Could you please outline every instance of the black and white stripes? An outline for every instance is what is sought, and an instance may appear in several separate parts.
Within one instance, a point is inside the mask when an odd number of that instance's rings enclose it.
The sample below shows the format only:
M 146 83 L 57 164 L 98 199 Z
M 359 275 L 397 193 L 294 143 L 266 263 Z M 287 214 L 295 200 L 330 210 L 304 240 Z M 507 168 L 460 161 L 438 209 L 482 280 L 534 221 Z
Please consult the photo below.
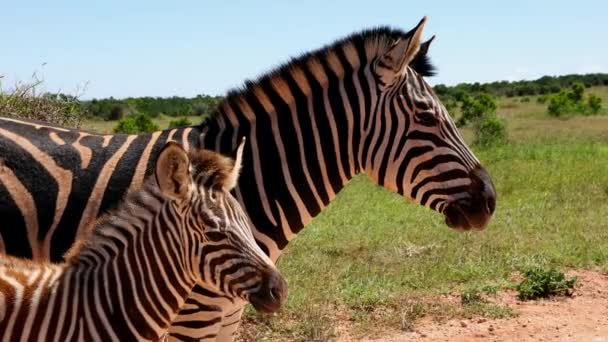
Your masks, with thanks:
M 130 195 L 118 209 L 102 219 L 93 227 L 88 236 L 74 246 L 63 264 L 40 263 L 7 257 L 0 260 L 0 335 L 3 341 L 156 341 L 163 335 L 191 292 L 195 283 L 205 284 L 227 298 L 252 301 L 259 310 L 274 312 L 286 298 L 286 286 L 274 265 L 254 242 L 248 220 L 237 201 L 229 194 L 240 166 L 213 152 L 199 151 L 191 153 L 193 176 L 189 172 L 190 162 L 185 151 L 178 144 L 170 143 L 160 152 L 155 173 L 140 190 Z

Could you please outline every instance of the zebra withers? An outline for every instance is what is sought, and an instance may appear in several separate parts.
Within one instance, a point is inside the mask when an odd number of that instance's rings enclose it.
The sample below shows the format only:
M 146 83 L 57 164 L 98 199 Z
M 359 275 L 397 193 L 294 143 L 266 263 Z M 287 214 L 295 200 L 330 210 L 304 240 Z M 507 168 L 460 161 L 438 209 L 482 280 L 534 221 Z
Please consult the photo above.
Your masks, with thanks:
M 238 152 L 236 161 L 211 151 L 195 150 L 188 154 L 179 144 L 170 142 L 159 153 L 154 173 L 144 184 L 142 189 L 133 193 L 113 212 L 103 217 L 91 227 L 86 239 L 77 242 L 67 254 L 65 264 L 55 264 L 4 257 L 0 259 L 0 336 L 2 341 L 126 341 L 157 340 L 162 336 L 187 299 L 196 283 L 202 283 L 227 298 L 249 301 L 260 311 L 275 312 L 286 299 L 286 283 L 271 261 L 255 243 L 247 217 L 229 191 L 236 185 L 240 168 L 242 147 Z

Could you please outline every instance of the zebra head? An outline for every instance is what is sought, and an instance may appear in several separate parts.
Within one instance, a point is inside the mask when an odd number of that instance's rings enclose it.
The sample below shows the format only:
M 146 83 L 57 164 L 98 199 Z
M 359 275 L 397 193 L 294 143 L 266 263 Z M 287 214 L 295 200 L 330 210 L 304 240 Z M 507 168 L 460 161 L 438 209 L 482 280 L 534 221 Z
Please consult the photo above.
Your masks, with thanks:
M 464 142 L 450 115 L 423 76 L 434 74 L 427 56 L 428 48 L 434 37 L 421 44 L 421 38 L 426 16 L 415 28 L 396 39 L 379 44 L 380 53 L 370 62 L 369 79 L 374 88 L 371 115 L 363 128 L 361 163 L 363 170 L 381 185 L 415 202 L 444 214 L 446 223 L 449 227 L 466 230 L 481 230 L 486 227 L 495 209 L 496 193 L 490 176 Z
M 237 151 L 236 161 L 209 150 L 194 150 L 188 153 L 178 144 L 170 142 L 161 151 L 156 166 L 156 179 L 164 195 L 175 199 L 176 206 L 183 214 L 180 218 L 187 227 L 193 244 L 195 274 L 200 278 L 196 280 L 221 296 L 233 299 L 240 299 L 251 302 L 255 309 L 264 312 L 276 312 L 287 298 L 287 284 L 273 263 L 263 252 L 254 240 L 249 219 L 238 202 L 230 193 L 237 183 L 241 162 L 244 139 Z

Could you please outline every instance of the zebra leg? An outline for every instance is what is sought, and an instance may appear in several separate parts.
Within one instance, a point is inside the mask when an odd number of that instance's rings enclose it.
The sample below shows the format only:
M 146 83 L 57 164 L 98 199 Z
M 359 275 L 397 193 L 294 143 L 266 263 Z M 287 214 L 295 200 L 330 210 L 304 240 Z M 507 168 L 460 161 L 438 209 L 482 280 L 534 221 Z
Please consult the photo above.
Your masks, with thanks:
M 224 317 L 221 328 L 217 336 L 217 342 L 230 342 L 234 340 L 236 332 L 240 324 L 242 314 L 244 310 L 244 306 L 241 306 L 235 310 L 227 313 Z

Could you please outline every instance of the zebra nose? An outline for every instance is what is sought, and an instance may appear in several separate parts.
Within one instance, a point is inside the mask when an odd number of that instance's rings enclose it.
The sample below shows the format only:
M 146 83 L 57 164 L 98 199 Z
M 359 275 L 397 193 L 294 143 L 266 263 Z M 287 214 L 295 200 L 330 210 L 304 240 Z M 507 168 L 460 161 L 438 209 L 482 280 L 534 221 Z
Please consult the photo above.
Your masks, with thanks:
M 496 208 L 496 191 L 492 181 L 487 171 L 482 166 L 478 166 L 470 172 L 469 177 L 471 181 L 471 185 L 466 197 L 450 202 L 444 211 L 446 218 L 446 224 L 451 228 L 467 230 L 483 230 L 489 222 Z
M 270 313 L 276 312 L 280 308 L 287 298 L 287 284 L 281 274 L 276 270 L 273 270 L 268 272 L 263 276 L 261 285 L 258 291 L 250 294 L 249 300 L 256 310 L 261 312 Z
M 471 196 L 479 203 L 481 210 L 485 212 L 485 214 L 491 217 L 495 211 L 496 203 L 496 192 L 495 187 L 492 181 L 490 176 L 484 167 L 478 166 L 471 173 L 471 177 L 473 181 L 474 186 L 476 189 L 477 193 Z

